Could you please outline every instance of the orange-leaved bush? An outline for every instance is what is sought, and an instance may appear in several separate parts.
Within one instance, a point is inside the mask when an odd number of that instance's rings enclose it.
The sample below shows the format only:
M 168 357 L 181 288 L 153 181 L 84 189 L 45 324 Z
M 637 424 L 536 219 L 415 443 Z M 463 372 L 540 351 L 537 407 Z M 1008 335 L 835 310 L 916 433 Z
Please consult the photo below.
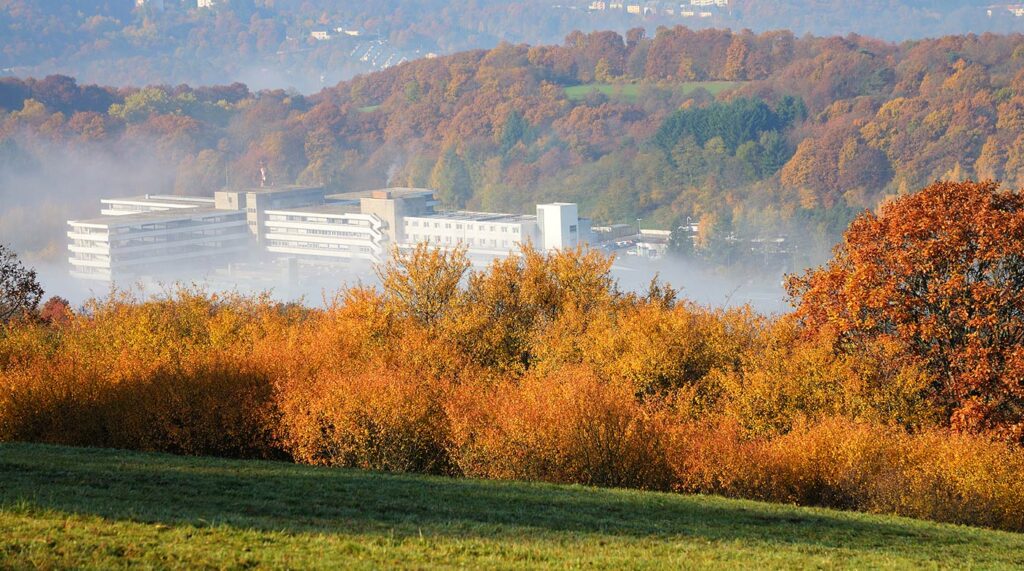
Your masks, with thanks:
M 448 410 L 453 426 L 453 459 L 467 476 L 532 480 L 652 489 L 667 489 L 670 484 L 670 472 L 664 457 L 661 418 L 658 409 L 637 402 L 628 383 L 601 381 L 588 367 L 571 366 L 543 375 L 529 375 L 518 381 L 494 385 L 465 385 L 449 402 Z
M 525 247 L 518 257 L 497 261 L 485 269 L 471 269 L 463 252 L 440 252 L 424 247 L 398 256 L 382 272 L 383 289 L 358 286 L 338 293 L 323 309 L 278 303 L 264 296 L 219 295 L 186 288 L 143 301 L 122 293 L 88 303 L 82 310 L 0 324 L 0 441 L 22 440 L 226 456 L 287 458 L 298 462 L 390 470 L 699 492 L 892 513 L 1023 530 L 1024 451 L 975 425 L 981 434 L 948 429 L 956 389 L 973 379 L 959 362 L 941 377 L 933 354 L 914 350 L 913 339 L 899 334 L 914 321 L 897 322 L 889 304 L 847 315 L 859 295 L 846 277 L 834 283 L 852 288 L 830 295 L 826 278 L 860 266 L 843 257 L 808 279 L 804 305 L 796 315 L 768 319 L 746 308 L 715 309 L 676 299 L 673 288 L 653 282 L 647 294 L 620 292 L 610 274 L 611 259 L 583 248 L 544 254 Z M 972 386 L 1002 415 L 1013 409 L 1012 377 Z M 1011 329 L 975 329 L 986 344 Z M 892 327 L 866 327 L 873 310 Z M 993 359 L 989 370 L 1016 371 Z M 989 416 L 998 429 L 1007 416 Z M 924 272 L 938 263 L 918 260 Z

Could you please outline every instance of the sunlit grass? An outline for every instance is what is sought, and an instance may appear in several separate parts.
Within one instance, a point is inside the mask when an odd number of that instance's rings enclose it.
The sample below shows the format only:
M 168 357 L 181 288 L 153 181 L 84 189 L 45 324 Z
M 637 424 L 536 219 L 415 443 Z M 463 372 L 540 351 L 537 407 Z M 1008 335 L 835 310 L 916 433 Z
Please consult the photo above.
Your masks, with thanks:
M 193 458 L 103 450 L 12 444 L 0 445 L 0 568 L 105 568 L 128 567 L 420 568 L 429 567 L 513 568 L 714 568 L 955 567 L 1012 568 L 1024 564 L 1024 536 L 913 520 L 695 496 L 537 484 L 451 479 L 300 466 L 284 463 Z
M 638 84 L 590 83 L 566 87 L 565 92 L 567 97 L 572 100 L 582 100 L 595 90 L 613 99 L 635 102 L 638 98 L 642 86 Z M 742 82 L 724 81 L 696 81 L 676 84 L 672 87 L 684 94 L 690 93 L 700 88 L 707 90 L 710 94 L 715 96 L 727 90 L 738 86 Z

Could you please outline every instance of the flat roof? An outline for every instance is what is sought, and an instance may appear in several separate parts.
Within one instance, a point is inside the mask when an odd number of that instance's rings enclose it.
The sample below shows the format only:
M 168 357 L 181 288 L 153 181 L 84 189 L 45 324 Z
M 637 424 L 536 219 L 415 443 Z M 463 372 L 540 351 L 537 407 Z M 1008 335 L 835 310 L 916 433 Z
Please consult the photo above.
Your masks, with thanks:
M 216 200 L 211 197 L 177 196 L 173 195 L 155 195 L 146 194 L 125 197 L 109 198 L 101 198 L 100 203 L 127 202 L 160 203 L 178 202 L 186 204 L 190 203 L 201 204 L 213 204 Z
M 107 227 L 129 225 L 141 223 L 159 222 L 177 220 L 186 220 L 212 214 L 231 215 L 244 214 L 243 210 L 229 210 L 210 208 L 196 208 L 194 209 L 185 209 L 162 211 L 144 212 L 132 214 L 107 216 L 85 219 L 68 220 L 68 224 L 83 224 L 107 226 Z
M 266 211 L 266 213 L 308 214 L 352 215 L 357 214 L 361 214 L 357 205 L 336 203 L 334 204 L 329 203 L 327 204 L 292 207 L 271 209 Z
M 358 200 L 364 198 L 377 198 L 379 194 L 384 193 L 390 194 L 391 198 L 403 198 L 425 196 L 433 198 L 435 191 L 431 189 L 411 187 L 387 187 L 389 188 L 373 189 L 347 192 L 328 195 L 325 197 L 330 200 Z
M 502 213 L 492 213 L 469 211 L 451 211 L 447 212 L 432 213 L 415 216 L 407 216 L 404 218 L 426 219 L 449 220 L 482 222 L 511 223 L 537 219 L 535 215 L 529 215 Z

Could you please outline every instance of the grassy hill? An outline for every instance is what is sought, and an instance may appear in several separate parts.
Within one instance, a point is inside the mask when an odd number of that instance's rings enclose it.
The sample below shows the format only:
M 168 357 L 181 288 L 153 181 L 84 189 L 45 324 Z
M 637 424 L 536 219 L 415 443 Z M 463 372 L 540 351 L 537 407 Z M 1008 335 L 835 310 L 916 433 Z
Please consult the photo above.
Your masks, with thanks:
M 635 84 L 588 83 L 566 87 L 564 91 L 570 100 L 581 100 L 587 97 L 592 91 L 597 91 L 612 99 L 616 99 L 628 102 L 636 102 L 642 85 Z M 693 81 L 680 83 L 676 87 L 680 93 L 684 95 L 692 92 L 699 88 L 705 89 L 712 95 L 716 96 L 720 93 L 738 86 L 742 82 L 730 81 Z
M 780 567 L 791 568 L 965 567 L 1006 568 L 1024 566 L 1024 535 L 885 517 L 703 497 L 554 485 L 448 479 L 299 466 L 283 463 L 192 458 L 104 450 L 9 444 L 0 446 L 0 568 L 212 567 L 217 568 L 413 568 L 436 567 L 535 568 L 594 567 L 601 568 Z

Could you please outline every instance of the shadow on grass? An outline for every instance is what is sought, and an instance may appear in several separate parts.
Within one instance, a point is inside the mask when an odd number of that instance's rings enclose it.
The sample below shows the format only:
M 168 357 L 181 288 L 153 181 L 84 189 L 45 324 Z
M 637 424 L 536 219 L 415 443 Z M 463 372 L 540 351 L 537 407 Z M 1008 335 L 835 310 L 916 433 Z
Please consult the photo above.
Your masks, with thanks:
M 450 479 L 299 466 L 284 463 L 186 458 L 155 454 L 15 444 L 0 445 L 0 506 L 30 506 L 112 519 L 171 524 L 215 524 L 247 529 L 300 532 L 388 533 L 398 537 L 420 535 L 504 538 L 543 537 L 561 534 L 647 538 L 689 537 L 717 541 L 735 541 L 873 550 L 936 548 L 986 540 L 975 530 L 903 520 L 892 520 L 714 498 L 549 485 Z

